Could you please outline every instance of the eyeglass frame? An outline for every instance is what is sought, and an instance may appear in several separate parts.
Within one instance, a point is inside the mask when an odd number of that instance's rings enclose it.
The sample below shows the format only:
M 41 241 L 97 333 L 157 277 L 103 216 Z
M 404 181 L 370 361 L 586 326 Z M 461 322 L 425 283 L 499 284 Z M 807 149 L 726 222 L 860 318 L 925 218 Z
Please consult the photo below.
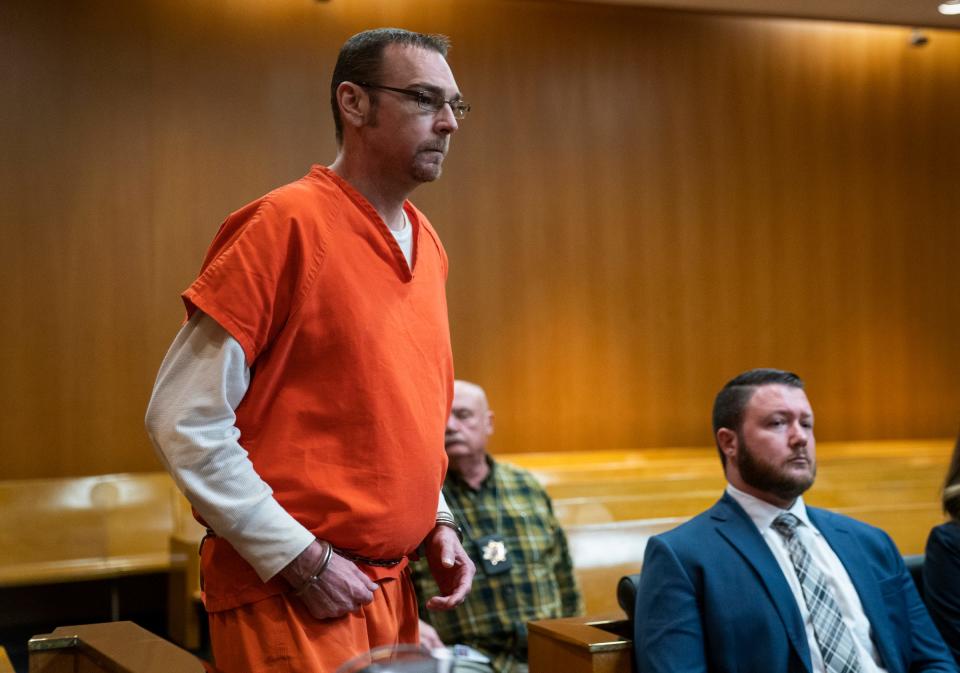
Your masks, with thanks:
M 417 100 L 418 107 L 422 110 L 435 113 L 443 109 L 443 105 L 449 105 L 455 119 L 463 120 L 470 111 L 471 105 L 459 98 L 445 99 L 439 92 L 416 89 L 404 89 L 366 82 L 355 82 L 359 87 L 390 91 L 408 96 Z M 434 106 L 430 104 L 429 99 L 439 101 L 439 105 Z

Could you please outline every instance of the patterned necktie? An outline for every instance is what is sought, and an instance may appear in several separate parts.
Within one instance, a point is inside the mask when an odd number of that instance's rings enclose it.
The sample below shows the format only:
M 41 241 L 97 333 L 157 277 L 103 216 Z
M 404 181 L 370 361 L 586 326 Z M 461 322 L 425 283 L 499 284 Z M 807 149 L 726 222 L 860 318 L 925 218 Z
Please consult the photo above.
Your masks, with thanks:
M 800 520 L 793 514 L 785 513 L 778 516 L 771 525 L 784 539 L 786 547 L 800 583 L 803 595 L 811 616 L 815 637 L 823 658 L 825 668 L 828 673 L 860 673 L 861 667 L 852 636 L 843 621 L 839 608 L 822 572 L 814 563 L 808 551 L 795 533 Z

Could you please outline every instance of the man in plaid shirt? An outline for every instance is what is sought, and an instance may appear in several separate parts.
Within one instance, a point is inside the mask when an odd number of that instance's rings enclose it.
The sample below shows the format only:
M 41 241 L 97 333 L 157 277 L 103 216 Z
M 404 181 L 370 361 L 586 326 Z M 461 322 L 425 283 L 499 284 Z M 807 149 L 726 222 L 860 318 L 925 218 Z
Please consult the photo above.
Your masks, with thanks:
M 445 443 L 450 465 L 442 492 L 464 535 L 464 547 L 477 567 L 472 592 L 458 609 L 443 613 L 426 611 L 425 600 L 439 592 L 424 562 L 415 564 L 413 575 L 420 603 L 422 644 L 431 647 L 464 643 L 490 658 L 490 666 L 478 666 L 477 670 L 491 670 L 497 673 L 527 673 L 527 621 L 573 616 L 583 612 L 583 603 L 575 579 L 564 533 L 553 513 L 551 502 L 543 488 L 528 471 L 494 460 L 487 452 L 488 437 L 494 432 L 494 417 L 482 388 L 470 382 L 455 381 L 453 405 L 446 428 Z

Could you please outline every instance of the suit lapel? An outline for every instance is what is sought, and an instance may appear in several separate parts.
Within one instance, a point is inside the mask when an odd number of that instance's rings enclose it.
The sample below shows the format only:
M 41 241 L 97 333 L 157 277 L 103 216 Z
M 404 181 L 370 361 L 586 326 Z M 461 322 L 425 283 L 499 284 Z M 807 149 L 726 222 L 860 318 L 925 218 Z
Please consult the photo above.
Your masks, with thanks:
M 755 571 L 779 614 L 791 643 L 798 653 L 808 673 L 813 672 L 805 628 L 796 601 L 779 565 L 751 519 L 743 510 L 728 494 L 724 493 L 723 497 L 711 510 L 711 517 L 715 520 L 718 533 L 729 542 Z
M 831 516 L 829 512 L 807 506 L 807 515 L 824 537 L 844 567 L 858 595 L 866 616 L 870 624 L 872 640 L 880 652 L 882 660 L 889 669 L 899 661 L 894 652 L 888 651 L 888 646 L 892 641 L 887 632 L 888 620 L 884 601 L 877 582 L 870 570 L 871 564 L 857 541 L 842 524 L 842 519 Z

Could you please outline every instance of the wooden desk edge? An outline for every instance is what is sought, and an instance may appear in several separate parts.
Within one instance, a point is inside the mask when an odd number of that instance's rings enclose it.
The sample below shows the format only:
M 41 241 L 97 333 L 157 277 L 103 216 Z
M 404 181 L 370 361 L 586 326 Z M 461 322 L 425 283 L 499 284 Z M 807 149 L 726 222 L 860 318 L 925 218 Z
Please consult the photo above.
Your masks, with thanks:
M 622 638 L 615 633 L 600 627 L 612 625 L 624 625 L 627 621 L 622 613 L 611 613 L 600 615 L 533 621 L 528 624 L 529 632 L 542 636 L 548 639 L 561 641 L 592 653 L 626 650 L 632 648 L 632 640 Z
M 102 670 L 119 671 L 137 671 L 145 673 L 201 673 L 207 670 L 202 661 L 178 647 L 131 622 L 120 622 L 59 627 L 51 633 L 36 636 L 27 643 L 32 661 L 34 657 L 54 656 L 58 653 L 68 653 L 72 650 L 81 652 L 101 666 Z M 31 671 L 36 669 L 31 661 Z

